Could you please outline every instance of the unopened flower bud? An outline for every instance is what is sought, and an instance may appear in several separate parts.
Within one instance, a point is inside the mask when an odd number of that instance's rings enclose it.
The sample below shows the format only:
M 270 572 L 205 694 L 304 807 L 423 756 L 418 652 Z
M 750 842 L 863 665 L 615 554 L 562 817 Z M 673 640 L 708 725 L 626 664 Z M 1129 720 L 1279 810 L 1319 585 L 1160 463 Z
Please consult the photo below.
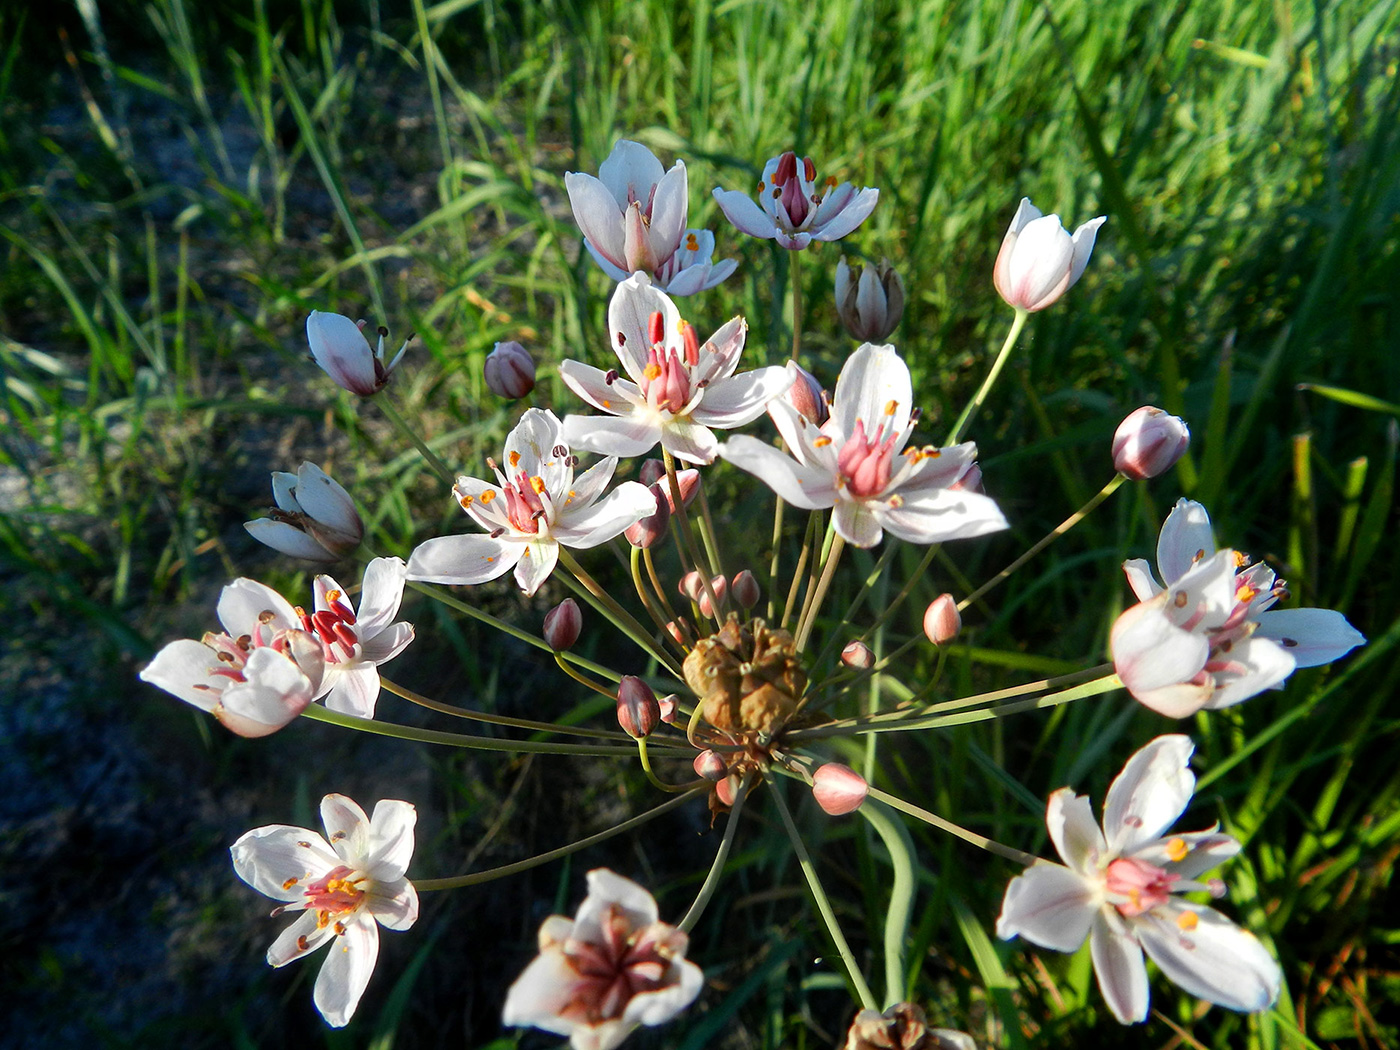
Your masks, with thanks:
M 640 519 L 624 531 L 624 536 L 632 546 L 640 548 L 649 548 L 666 535 L 668 528 L 671 514 L 669 502 L 664 498 L 662 492 L 665 482 L 651 484 L 649 488 L 656 500 L 656 512 Z
M 709 617 L 715 616 L 716 612 L 710 600 L 710 592 L 713 592 L 715 599 L 720 605 L 718 612 L 723 612 L 723 608 L 728 591 L 728 583 L 723 575 L 717 575 L 710 580 L 710 591 L 701 589 L 696 599 L 702 615 Z
M 1105 220 L 1098 217 L 1078 227 L 1072 236 L 1063 228 L 1057 215 L 1044 216 L 1027 198 L 1023 198 L 1007 231 L 994 266 L 993 282 L 998 292 L 1008 304 L 1019 310 L 1034 312 L 1052 305 L 1079 280 L 1090 258 L 1099 228 Z
M 866 798 L 869 788 L 865 779 L 848 766 L 838 763 L 827 763 L 818 768 L 813 775 L 813 793 L 818 803 L 825 812 L 833 816 L 851 813 L 860 807 Z
M 943 645 L 957 636 L 961 628 L 961 619 L 957 604 L 951 594 L 945 593 L 938 596 L 927 608 L 923 620 L 924 631 L 929 640 L 936 645 Z
M 667 634 L 679 645 L 686 646 L 686 634 L 682 629 L 678 621 L 673 620 L 666 623 L 665 628 Z
M 700 473 L 697 469 L 689 468 L 677 472 L 676 479 L 680 491 L 683 506 L 688 508 L 693 502 L 700 489 Z M 676 512 L 672 491 L 668 479 L 664 477 L 657 483 L 665 498 L 672 513 Z
M 678 584 L 678 592 L 692 601 L 698 601 L 700 595 L 703 591 L 703 578 L 699 570 L 691 570 L 682 576 Z
M 714 750 L 707 749 L 699 753 L 692 764 L 697 775 L 709 781 L 716 782 L 723 780 L 727 774 L 728 767 L 723 757 Z
M 762 597 L 760 585 L 751 570 L 745 569 L 733 576 L 731 587 L 731 592 L 735 600 L 747 611 L 756 606 Z
M 276 506 L 267 518 L 245 522 L 245 529 L 257 540 L 285 554 L 313 561 L 332 562 L 358 549 L 364 534 L 363 523 L 348 492 L 314 464 L 305 461 L 296 473 L 273 472 L 272 487 Z
M 636 676 L 625 676 L 620 680 L 617 704 L 617 718 L 622 729 L 636 739 L 649 736 L 661 720 L 660 705 L 654 693 L 646 683 Z
M 849 643 L 843 648 L 840 658 L 845 665 L 859 670 L 869 669 L 874 664 L 874 654 L 868 645 L 857 640 Z
M 732 807 L 736 798 L 741 781 L 737 774 L 730 774 L 717 782 L 715 786 L 715 793 L 719 800 L 724 806 Z
M 546 614 L 543 623 L 543 636 L 548 645 L 556 652 L 567 651 L 577 642 L 581 632 L 582 623 L 580 609 L 573 598 L 567 598 Z
M 408 340 L 389 364 L 384 363 L 386 328 L 379 329 L 377 349 L 371 346 L 364 332 L 365 322 L 356 322 L 342 315 L 313 310 L 306 321 L 306 331 L 312 355 L 318 365 L 341 387 L 362 396 L 372 396 L 387 384 L 393 370 L 407 349 Z
M 793 380 L 792 385 L 781 397 L 801 414 L 807 420 L 817 426 L 823 425 L 829 419 L 829 404 L 820 384 L 812 374 L 791 360 L 786 367 Z
M 652 458 L 644 461 L 639 470 L 639 482 L 644 485 L 650 486 L 666 476 L 665 466 L 662 460 Z
M 671 725 L 674 721 L 677 713 L 677 705 L 678 699 L 676 694 L 669 694 L 658 699 L 661 721 Z
M 486 359 L 484 367 L 485 380 L 489 389 L 498 396 L 513 400 L 524 397 L 532 391 L 535 385 L 535 365 L 531 356 L 518 341 L 498 342 Z
M 1188 428 L 1184 421 L 1156 407 L 1144 406 L 1129 414 L 1116 429 L 1112 445 L 1113 462 L 1116 469 L 1131 480 L 1142 480 L 1157 477 L 1171 468 L 1188 449 L 1190 436 Z
M 878 267 L 850 267 L 843 255 L 838 264 L 835 282 L 836 307 L 841 322 L 851 336 L 863 342 L 884 342 L 901 320 L 905 304 L 905 289 L 902 281 L 887 260 L 882 260 Z

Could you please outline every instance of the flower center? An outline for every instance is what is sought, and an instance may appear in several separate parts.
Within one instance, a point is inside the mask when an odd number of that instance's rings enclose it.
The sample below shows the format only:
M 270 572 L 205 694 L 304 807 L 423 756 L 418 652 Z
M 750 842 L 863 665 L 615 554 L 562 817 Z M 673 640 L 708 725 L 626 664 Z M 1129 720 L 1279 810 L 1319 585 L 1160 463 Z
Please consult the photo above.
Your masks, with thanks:
M 882 437 L 883 427 L 873 436 L 867 437 L 863 420 L 857 420 L 854 432 L 847 440 L 838 454 L 838 468 L 851 495 L 857 498 L 866 498 L 878 495 L 888 485 L 891 474 L 894 447 L 896 439 L 893 434 Z
M 546 487 L 542 477 L 528 475 L 523 470 L 517 474 L 514 483 L 503 485 L 507 516 L 513 528 L 520 532 L 534 534 L 539 532 L 539 520 L 547 516 L 547 511 L 541 496 Z
M 579 1015 L 594 1024 L 621 1016 L 633 996 L 666 987 L 673 953 L 669 943 L 673 929 L 660 922 L 635 930 L 631 922 L 617 905 L 610 904 L 601 919 L 602 943 L 569 940 L 565 949 L 566 958 L 581 979 L 574 998 L 565 1011 L 565 1015 Z
M 772 177 L 773 195 L 776 200 L 780 200 L 794 230 L 802 227 L 817 202 L 816 198 L 807 195 L 798 176 L 798 159 L 793 151 L 787 151 L 780 156 L 778 165 Z M 801 160 L 806 181 L 809 185 L 816 182 L 816 169 L 810 157 Z
M 344 600 L 342 592 L 332 589 L 325 592 L 325 602 L 329 607 L 309 615 L 300 608 L 296 610 L 301 619 L 304 629 L 321 640 L 327 662 L 344 663 L 354 659 L 359 641 L 354 610 Z
M 1106 874 L 1106 887 L 1111 901 L 1121 914 L 1129 918 L 1137 916 L 1167 902 L 1174 886 L 1181 878 L 1144 861 L 1132 858 L 1118 858 L 1109 865 Z
M 654 410 L 678 415 L 684 411 L 690 400 L 692 389 L 691 371 L 699 362 L 698 338 L 693 327 L 685 322 L 680 324 L 684 352 L 666 348 L 664 344 L 664 318 L 658 310 L 649 317 L 649 335 L 652 341 L 640 386 L 648 405 Z

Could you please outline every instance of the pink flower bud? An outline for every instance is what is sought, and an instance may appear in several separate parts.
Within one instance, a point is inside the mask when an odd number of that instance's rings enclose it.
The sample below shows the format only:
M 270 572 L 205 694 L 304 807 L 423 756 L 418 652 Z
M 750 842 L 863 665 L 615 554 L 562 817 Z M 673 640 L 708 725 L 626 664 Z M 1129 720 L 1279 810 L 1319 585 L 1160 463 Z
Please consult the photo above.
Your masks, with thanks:
M 1157 477 L 1171 468 L 1188 449 L 1190 436 L 1188 428 L 1184 421 L 1156 407 L 1144 406 L 1129 414 L 1116 429 L 1112 445 L 1113 462 L 1116 469 L 1131 480 L 1142 480 Z
M 849 267 L 843 255 L 838 264 L 835 281 L 835 295 L 838 317 L 850 335 L 859 341 L 878 343 L 885 341 L 901 320 L 905 302 L 905 290 L 902 280 L 886 259 L 877 267 Z
M 573 598 L 567 598 L 546 614 L 543 623 L 543 637 L 553 650 L 557 652 L 569 650 L 577 641 L 581 632 L 582 623 L 580 609 Z
M 956 637 L 961 628 L 961 617 L 956 603 L 951 594 L 945 593 L 938 596 L 927 608 L 923 620 L 923 629 L 930 641 L 936 645 L 942 645 Z
M 530 393 L 535 385 L 535 365 L 531 356 L 518 341 L 497 342 L 485 361 L 484 370 L 485 380 L 489 389 L 498 396 L 513 400 L 521 398 Z
M 688 508 L 693 502 L 699 491 L 700 483 L 700 472 L 694 468 L 677 471 L 677 484 L 680 490 L 683 506 Z M 665 498 L 670 510 L 674 514 L 676 509 L 669 482 L 664 476 L 657 484 Z
M 667 634 L 679 645 L 686 646 L 686 633 L 682 630 L 678 621 L 668 621 L 665 627 Z
M 995 287 L 1004 300 L 1016 309 L 1034 312 L 1052 305 L 1080 278 L 1090 258 L 1098 231 L 1105 217 L 1095 218 L 1077 228 L 1072 236 L 1063 228 L 1057 215 L 1044 216 L 1027 198 L 1023 198 L 1006 233 L 995 264 L 993 278 Z
M 670 694 L 658 700 L 661 721 L 671 725 L 674 721 L 677 713 L 677 698 L 676 694 Z
M 671 513 L 669 501 L 664 498 L 661 490 L 665 485 L 664 479 L 661 483 L 653 483 L 648 487 L 656 499 L 656 513 L 640 519 L 624 531 L 624 536 L 631 545 L 638 548 L 649 548 L 666 535 L 669 525 Z
M 818 803 L 827 814 L 835 816 L 851 813 L 863 804 L 869 789 L 866 780 L 849 767 L 839 763 L 827 763 L 818 768 L 813 775 L 813 793 Z
M 761 588 L 752 571 L 745 569 L 738 573 L 733 578 L 731 588 L 732 594 L 737 603 L 747 611 L 758 604 L 762 597 Z
M 700 596 L 703 592 L 703 578 L 699 570 L 691 570 L 682 577 L 678 584 L 678 590 L 681 595 L 693 601 L 698 601 Z
M 625 676 L 620 680 L 617 704 L 617 718 L 622 729 L 636 739 L 649 736 L 661 720 L 660 705 L 653 691 L 641 679 L 634 676 Z
M 384 363 L 384 341 L 388 334 L 388 329 L 379 328 L 377 349 L 372 348 L 363 331 L 366 322 L 355 322 L 342 315 L 313 310 L 306 322 L 307 337 L 314 360 L 341 387 L 362 396 L 372 396 L 388 383 L 393 370 L 407 349 L 408 340 L 389 364 Z
M 697 775 L 712 782 L 718 782 L 726 778 L 728 766 L 724 758 L 717 752 L 707 749 L 699 753 L 692 764 Z
M 781 396 L 807 420 L 818 426 L 822 425 L 829 419 L 829 404 L 820 384 L 812 374 L 794 362 L 789 362 L 787 366 L 789 372 L 793 377 L 793 383 L 786 393 Z
M 639 482 L 644 485 L 651 486 L 666 476 L 665 466 L 662 460 L 656 459 L 646 459 L 642 464 L 639 470 Z
M 870 647 L 859 641 L 852 641 L 843 648 L 840 658 L 846 666 L 861 670 L 869 669 L 874 664 L 874 655 Z
M 732 807 L 741 782 L 738 774 L 732 774 L 717 782 L 715 788 L 715 793 L 719 801 L 726 807 Z
M 719 612 L 723 612 L 728 590 L 728 583 L 723 575 L 717 575 L 710 580 L 710 588 L 720 606 Z M 713 607 L 710 600 L 710 594 L 702 588 L 696 599 L 702 614 L 707 617 L 712 617 L 716 615 L 716 611 Z

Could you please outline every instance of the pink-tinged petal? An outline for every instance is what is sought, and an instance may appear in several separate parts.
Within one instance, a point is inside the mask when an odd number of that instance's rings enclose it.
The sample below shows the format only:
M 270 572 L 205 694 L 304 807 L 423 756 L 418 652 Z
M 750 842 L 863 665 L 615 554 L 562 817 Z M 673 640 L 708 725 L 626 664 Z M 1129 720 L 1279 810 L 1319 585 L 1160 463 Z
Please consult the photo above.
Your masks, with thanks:
M 365 868 L 375 880 L 386 884 L 395 882 L 403 877 L 413 854 L 415 841 L 416 809 L 411 803 L 399 800 L 381 800 L 376 804 L 370 820 Z
M 659 268 L 664 259 L 656 256 L 652 250 L 651 241 L 640 202 L 633 202 L 625 210 L 622 218 L 624 242 L 624 268 L 634 271 L 643 271 L 649 274 Z
M 1133 698 L 1146 707 L 1168 718 L 1181 719 L 1191 716 L 1206 707 L 1214 692 L 1214 683 L 1208 680 L 1203 683 L 1199 681 L 1177 683 L 1150 689 L 1132 691 Z
M 661 442 L 664 448 L 677 458 L 691 464 L 704 465 L 712 463 L 718 453 L 719 443 L 714 434 L 701 423 L 675 419 L 661 428 Z
M 1239 703 L 1267 689 L 1278 685 L 1292 673 L 1296 664 L 1291 652 L 1272 640 L 1257 635 L 1233 643 L 1228 653 L 1218 652 L 1206 667 L 1214 675 L 1216 687 L 1205 706 L 1210 709 L 1218 709 Z
M 829 242 L 844 238 L 862 224 L 872 212 L 878 201 L 879 191 L 874 188 L 867 188 L 862 190 L 829 221 L 824 220 L 820 210 L 814 223 L 813 239 Z
M 864 421 L 868 434 L 885 424 L 896 434 L 902 434 L 908 423 L 913 401 L 912 384 L 908 367 L 891 345 L 873 345 L 867 343 L 858 348 L 845 363 L 838 379 L 832 405 L 832 418 L 844 436 L 849 437 L 854 434 L 857 420 Z
M 553 572 L 558 560 L 558 543 L 551 539 L 547 541 L 534 541 L 522 544 L 522 554 L 515 567 L 515 580 L 527 597 L 532 596 Z
M 559 375 L 575 393 L 595 408 L 617 415 L 628 415 L 633 409 L 634 404 L 642 400 L 639 388 L 629 380 L 617 378 L 610 384 L 607 380 L 608 373 L 576 361 L 566 360 L 559 365 Z M 566 438 L 568 433 L 566 416 Z
M 277 731 L 298 716 L 310 702 L 319 684 L 319 672 L 314 684 L 290 658 L 268 647 L 254 649 L 243 670 L 248 681 L 231 685 L 222 694 L 215 715 L 231 731 L 244 737 L 261 737 Z
M 241 879 L 264 895 L 283 902 L 301 900 L 304 890 L 304 883 L 320 877 L 342 862 L 320 834 L 308 829 L 285 825 L 271 825 L 251 830 L 240 837 L 230 849 L 233 866 Z
M 917 499 L 951 487 L 959 481 L 975 463 L 978 448 L 974 442 L 964 442 L 956 446 L 938 449 L 936 455 L 928 456 L 920 455 L 907 472 L 900 459 L 896 457 L 894 479 L 886 492 L 898 491 L 905 499 Z
M 214 650 L 198 641 L 184 639 L 168 643 L 139 674 L 140 679 L 160 688 L 206 712 L 212 711 L 229 679 L 225 676 L 210 675 L 210 671 L 222 666 Z
M 268 636 L 280 630 L 300 628 L 301 624 L 291 604 L 274 590 L 256 581 L 246 578 L 239 578 L 222 589 L 216 610 L 218 617 L 228 634 L 235 638 L 253 633 L 261 626 Z
M 1071 237 L 1063 228 L 1057 214 L 1030 220 L 1018 233 L 1007 273 L 1011 301 L 1031 311 L 1049 305 L 1068 288 L 1073 256 L 1073 243 Z
M 330 925 L 318 928 L 316 911 L 303 911 L 294 922 L 283 930 L 269 948 L 266 957 L 268 964 L 275 968 L 284 966 L 316 950 L 335 934 Z
M 1091 256 L 1095 243 L 1098 230 L 1107 219 L 1103 215 L 1079 226 L 1072 235 L 1073 253 L 1070 274 L 1070 286 L 1074 285 L 1081 277 Z
M 1143 845 L 1132 851 L 1132 856 L 1188 880 L 1216 867 L 1239 852 L 1242 847 L 1237 840 L 1213 828 L 1206 831 L 1174 834 Z M 1181 853 L 1183 845 L 1187 851 L 1183 858 Z
M 388 662 L 400 653 L 413 641 L 415 634 L 413 626 L 406 622 L 398 622 L 381 631 L 372 638 L 361 642 L 362 651 L 361 656 L 365 661 L 378 665 Z
M 1259 616 L 1256 637 L 1274 640 L 1292 657 L 1299 668 L 1316 666 L 1336 660 L 1354 648 L 1366 643 L 1366 638 L 1349 623 L 1341 613 L 1332 610 L 1303 608 L 1267 611 Z
M 1031 201 L 1028 197 L 1023 197 L 1020 202 L 1008 228 L 1008 234 L 1018 235 L 1030 221 L 1041 218 L 1043 214 Z
M 533 1027 L 564 1036 L 571 1035 L 581 1024 L 563 1015 L 575 997 L 582 981 L 559 947 L 546 949 L 529 964 L 508 990 L 503 1010 L 503 1024 L 510 1026 Z
M 711 427 L 730 429 L 747 424 L 762 415 L 768 403 L 781 396 L 792 384 L 786 368 L 779 366 L 768 366 L 714 381 L 705 391 L 703 401 L 690 413 L 695 422 Z
M 390 930 L 401 931 L 411 928 L 416 922 L 419 912 L 419 899 L 415 887 L 407 879 L 400 879 L 388 884 L 378 884 L 366 905 L 370 913 L 379 924 Z
M 584 239 L 584 247 L 593 259 L 609 278 L 616 282 L 624 281 L 630 276 L 630 272 L 621 266 L 616 265 L 595 248 L 590 240 Z
M 288 523 L 265 518 L 244 522 L 245 530 L 255 539 L 285 555 L 319 563 L 329 564 L 339 560 L 339 556 L 320 544 L 309 534 Z
M 1102 904 L 1100 889 L 1066 867 L 1042 861 L 1031 866 L 1009 883 L 996 929 L 997 936 L 1006 939 L 1019 935 L 1042 947 L 1064 952 L 1074 951 L 1085 941 Z
M 635 995 L 627 1004 L 622 1018 L 623 1024 L 659 1025 L 670 1021 L 693 1003 L 703 988 L 704 980 L 703 973 L 698 966 L 688 960 L 682 958 L 673 963 L 667 975 L 668 986 L 656 990 Z
M 374 352 L 366 338 L 354 321 L 342 315 L 317 311 L 312 311 L 306 322 L 306 331 L 311 352 L 316 362 L 341 387 L 363 396 L 373 395 L 380 387 L 376 373 Z
M 1062 788 L 1051 794 L 1047 808 L 1047 827 L 1057 851 L 1068 867 L 1076 872 L 1087 873 L 1098 869 L 1100 859 L 1105 855 L 1106 846 L 1102 832 L 1094 818 L 1088 796 L 1076 795 L 1070 788 Z
M 794 251 L 803 250 L 810 245 L 813 238 L 812 234 L 807 231 L 791 234 L 781 229 L 775 229 L 773 237 L 779 246 L 785 249 Z
M 615 907 L 625 916 L 632 929 L 637 930 L 657 922 L 659 915 L 655 899 L 644 887 L 608 869 L 600 868 L 587 873 L 588 894 L 576 915 L 573 935 L 576 939 L 591 943 L 604 943 L 602 920 L 611 905 Z
M 407 571 L 405 563 L 400 558 L 375 558 L 367 565 L 363 578 L 356 625 L 357 632 L 362 641 L 375 636 L 392 622 L 400 607 Z
M 619 535 L 638 521 L 656 512 L 656 497 L 647 487 L 635 482 L 624 482 L 605 498 L 590 507 L 585 507 L 561 520 L 552 531 L 555 538 L 564 545 L 574 549 L 590 549 Z
M 411 553 L 407 568 L 407 579 L 447 584 L 472 585 L 495 579 L 512 569 L 521 556 L 523 548 L 519 542 L 507 542 L 484 536 L 464 535 L 428 539 Z
M 1188 762 L 1195 747 L 1190 738 L 1179 734 L 1157 737 L 1135 753 L 1109 787 L 1104 806 L 1104 828 L 1110 852 L 1121 855 L 1157 838 L 1184 813 L 1194 791 L 1195 779 Z
M 371 916 L 361 912 L 344 921 L 344 932 L 334 938 L 314 986 L 313 1001 L 327 1023 L 333 1027 L 342 1027 L 350 1021 L 373 972 L 379 949 L 379 928 Z
M 1013 302 L 1011 284 L 1011 261 L 1020 231 L 1031 221 L 1042 217 L 1042 213 L 1028 199 L 1023 196 L 1005 234 L 994 267 L 993 282 L 998 293 L 1009 302 Z
M 625 416 L 618 418 L 603 416 L 577 416 L 569 415 L 564 421 L 566 439 L 571 448 L 612 456 L 629 458 L 641 455 L 655 446 L 662 438 L 662 427 L 656 420 L 643 416 Z
M 626 208 L 630 200 L 638 200 L 645 206 L 654 189 L 663 178 L 664 169 L 659 159 L 643 144 L 630 140 L 620 139 L 600 166 L 598 178 L 612 196 L 619 211 Z
M 1209 519 L 1206 509 L 1198 502 L 1180 499 L 1169 514 L 1160 531 L 1157 548 L 1158 569 L 1166 586 L 1170 586 L 1189 571 L 1194 565 L 1209 558 L 1217 552 Z
M 624 266 L 623 241 L 621 217 L 622 208 L 607 187 L 595 177 L 581 173 L 566 173 L 565 185 L 576 222 L 588 243 L 600 255 L 618 267 Z
M 344 596 L 344 588 L 334 578 L 327 574 L 319 574 L 313 580 L 313 592 L 314 608 L 317 612 L 330 610 L 331 604 L 326 597 L 329 593 L 334 592 L 340 596 Z
M 657 182 L 651 210 L 649 232 L 651 249 L 658 263 L 665 263 L 679 248 L 686 229 L 688 204 L 688 185 L 686 169 L 683 161 L 677 161 L 667 173 Z
M 1279 966 L 1259 940 L 1210 908 L 1174 900 L 1168 906 L 1143 915 L 1133 922 L 1134 930 L 1147 953 L 1171 981 L 1193 995 L 1229 1009 L 1252 1012 L 1267 1009 L 1276 1001 L 1282 980 Z M 1188 929 L 1176 920 L 1187 913 L 1195 915 L 1195 926 Z
M 1130 607 L 1117 617 L 1110 634 L 1110 649 L 1116 672 L 1132 694 L 1141 700 L 1144 693 L 1189 681 L 1203 669 L 1209 654 L 1209 643 L 1206 637 L 1177 627 L 1164 612 L 1169 593 L 1164 592 L 1153 600 Z
M 849 205 L 857 197 L 857 190 L 852 183 L 843 183 L 826 191 L 821 201 L 814 210 L 808 228 L 815 236 L 820 231 Z M 813 184 L 807 182 L 805 176 L 799 175 L 804 189 L 810 189 Z M 818 236 L 818 239 L 826 240 L 827 238 Z
M 758 238 L 773 239 L 778 232 L 771 216 L 740 191 L 716 189 L 713 192 L 713 197 L 731 224 L 744 233 Z
M 304 461 L 297 471 L 295 498 L 302 511 L 317 522 L 348 536 L 363 536 L 363 525 L 353 500 L 345 489 L 314 463 Z
M 357 666 L 339 667 L 331 664 L 323 683 L 330 686 L 323 699 L 325 707 L 330 710 L 368 719 L 373 719 L 380 688 L 380 677 L 374 664 L 361 664 Z
M 369 855 L 370 839 L 370 819 L 355 801 L 346 796 L 332 793 L 323 797 L 320 807 L 320 815 L 329 842 L 344 863 L 356 868 Z
M 1152 573 L 1149 563 L 1144 559 L 1129 559 L 1123 563 L 1122 567 L 1130 587 L 1140 602 L 1147 602 L 1162 592 L 1164 588 L 1158 583 Z
M 1009 528 L 999 508 L 991 498 L 964 490 L 936 490 L 904 500 L 897 506 L 872 501 L 868 504 L 881 525 L 898 537 L 912 543 L 927 544 L 948 540 L 972 538 Z
M 1091 936 L 1091 956 L 1100 991 L 1116 1019 L 1123 1024 L 1141 1023 L 1147 1019 L 1150 997 L 1148 979 L 1141 946 L 1129 930 L 1123 928 L 1126 924 L 1105 909 L 1096 916 Z
M 649 335 L 651 314 L 658 312 L 662 314 L 667 348 L 680 349 L 678 329 L 680 319 L 679 312 L 669 297 L 652 286 L 649 277 L 643 273 L 635 273 L 615 289 L 608 308 L 608 324 L 612 348 L 621 361 L 628 376 L 636 383 L 642 383 L 651 345 Z
M 786 502 L 806 510 L 823 509 L 831 506 L 838 500 L 834 476 L 829 472 L 803 465 L 773 446 L 746 435 L 739 435 L 731 438 L 720 447 L 720 455 L 727 461 L 757 477 L 776 492 Z
M 572 514 L 589 506 L 596 501 L 612 479 L 618 461 L 616 457 L 609 456 L 601 460 L 575 479 L 561 500 L 556 499 L 556 521 L 564 520 Z
M 1198 562 L 1168 586 L 1167 604 L 1163 606 L 1164 613 L 1175 624 L 1191 630 L 1206 630 L 1222 626 L 1234 614 L 1237 603 L 1236 556 L 1234 550 L 1224 549 Z
M 832 527 L 845 541 L 863 549 L 871 548 L 881 542 L 883 535 L 881 517 L 869 502 L 842 499 L 836 504 L 831 519 Z

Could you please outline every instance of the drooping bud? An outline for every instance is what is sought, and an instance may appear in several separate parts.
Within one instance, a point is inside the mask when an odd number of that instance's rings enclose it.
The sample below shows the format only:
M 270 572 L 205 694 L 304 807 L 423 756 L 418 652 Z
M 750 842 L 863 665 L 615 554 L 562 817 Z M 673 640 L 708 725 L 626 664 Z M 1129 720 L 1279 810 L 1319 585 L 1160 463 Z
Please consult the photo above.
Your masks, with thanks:
M 738 604 L 748 611 L 758 604 L 762 597 L 761 588 L 759 584 L 751 570 L 745 569 L 733 576 L 731 587 L 731 593 Z
M 873 651 L 864 643 L 857 640 L 849 643 L 843 648 L 840 658 L 845 665 L 860 670 L 866 670 L 873 666 L 874 660 Z
M 388 328 L 379 328 L 377 348 L 371 346 L 364 332 L 365 322 L 355 322 L 346 316 L 313 310 L 305 323 L 308 341 L 314 361 L 341 387 L 362 396 L 373 396 L 389 382 L 392 372 L 408 347 L 408 340 L 388 365 L 383 361 Z
M 715 599 L 720 605 L 718 612 L 723 612 L 723 608 L 728 591 L 728 582 L 723 575 L 717 575 L 710 580 L 710 591 L 701 589 L 696 599 L 702 614 L 707 617 L 716 616 L 716 611 L 710 600 L 710 592 L 713 592 Z
M 693 763 L 694 769 L 697 775 L 712 782 L 718 782 L 724 779 L 727 774 L 728 767 L 723 757 L 713 750 L 707 749 L 698 754 Z
M 793 380 L 791 387 L 781 396 L 807 420 L 817 426 L 825 424 L 829 417 L 829 404 L 820 384 L 812 374 L 791 360 L 786 367 Z
M 640 548 L 649 548 L 666 535 L 671 515 L 670 504 L 663 496 L 662 491 L 665 481 L 649 485 L 650 490 L 656 498 L 656 513 L 640 519 L 624 531 L 624 536 L 632 546 Z
M 929 640 L 936 645 L 943 645 L 957 636 L 961 628 L 961 619 L 957 604 L 950 593 L 940 594 L 927 608 L 923 620 L 923 629 Z
M 577 641 L 581 632 L 582 623 L 580 609 L 573 598 L 567 598 L 546 614 L 543 623 L 543 638 L 555 652 L 568 651 Z
M 813 793 L 818 803 L 825 812 L 833 816 L 851 813 L 862 805 L 870 789 L 865 779 L 848 766 L 838 763 L 827 763 L 818 768 L 813 775 Z
M 1142 480 L 1157 477 L 1171 468 L 1188 449 L 1190 436 L 1188 428 L 1184 421 L 1156 407 L 1144 406 L 1129 414 L 1116 429 L 1112 445 L 1113 462 L 1116 469 L 1131 480 Z
M 531 356 L 518 341 L 498 342 L 486 359 L 484 367 L 485 380 L 489 389 L 498 396 L 513 400 L 527 396 L 535 386 L 535 365 Z
M 855 339 L 865 342 L 883 343 L 901 320 L 905 303 L 905 289 L 902 281 L 887 260 L 882 260 L 878 267 L 849 267 L 843 255 L 838 264 L 835 282 L 835 296 L 838 315 L 844 327 Z
M 660 705 L 654 693 L 646 683 L 636 676 L 624 676 L 619 683 L 617 706 L 617 718 L 622 729 L 636 739 L 650 735 L 661 720 Z

